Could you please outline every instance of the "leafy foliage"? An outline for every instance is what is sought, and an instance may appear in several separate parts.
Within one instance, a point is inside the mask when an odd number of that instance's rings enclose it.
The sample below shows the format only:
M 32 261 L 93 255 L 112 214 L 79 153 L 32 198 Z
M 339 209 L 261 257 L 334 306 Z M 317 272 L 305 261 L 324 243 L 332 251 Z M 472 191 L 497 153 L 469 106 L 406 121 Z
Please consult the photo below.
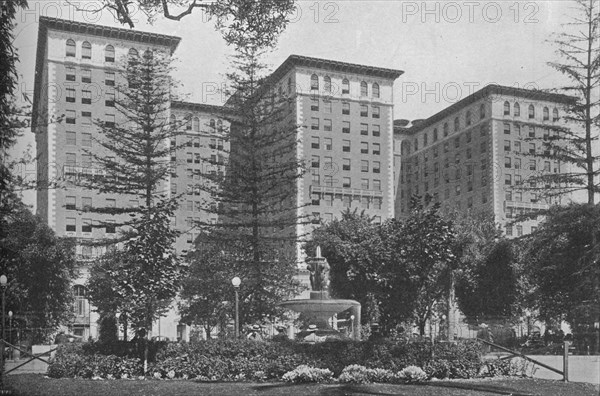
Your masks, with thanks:
M 530 276 L 536 286 L 534 296 L 541 318 L 549 320 L 561 317 L 575 327 L 582 322 L 593 322 L 599 316 L 600 276 L 600 209 L 599 205 L 572 204 L 564 208 L 558 207 L 552 208 L 536 233 L 532 234 L 526 241 L 527 248 L 524 258 Z
M 11 212 L 10 216 L 1 219 L 3 232 L 0 236 L 0 273 L 5 274 L 8 279 L 6 311 L 12 310 L 15 314 L 14 326 L 30 328 L 31 341 L 39 343 L 47 341 L 51 334 L 59 325 L 67 323 L 71 316 L 73 298 L 71 288 L 71 281 L 76 274 L 76 268 L 74 241 L 69 238 L 60 238 L 39 218 L 34 215 L 22 204 Z

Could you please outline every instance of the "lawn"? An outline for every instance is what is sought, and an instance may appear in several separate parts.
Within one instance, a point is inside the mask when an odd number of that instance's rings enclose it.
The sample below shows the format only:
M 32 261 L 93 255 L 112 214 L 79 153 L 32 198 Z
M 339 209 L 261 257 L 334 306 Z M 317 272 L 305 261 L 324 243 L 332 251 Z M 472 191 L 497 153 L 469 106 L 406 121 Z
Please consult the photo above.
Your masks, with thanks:
M 110 380 L 50 379 L 38 374 L 9 375 L 6 382 L 16 391 L 15 395 L 28 396 L 93 396 L 100 395 L 104 396 L 131 395 L 157 396 L 168 395 L 176 396 L 197 395 L 254 395 L 275 396 L 312 395 L 331 396 L 354 395 L 404 395 L 419 396 L 430 395 L 443 396 L 508 395 L 524 395 L 557 396 L 561 395 L 578 396 L 598 396 L 599 389 L 597 385 L 578 383 L 564 383 L 556 381 L 532 379 L 499 379 L 436 381 L 420 385 L 400 385 L 378 384 L 361 385 L 341 384 L 303 384 L 295 385 L 284 383 L 201 383 L 193 381 L 175 380 L 170 381 L 162 380 Z

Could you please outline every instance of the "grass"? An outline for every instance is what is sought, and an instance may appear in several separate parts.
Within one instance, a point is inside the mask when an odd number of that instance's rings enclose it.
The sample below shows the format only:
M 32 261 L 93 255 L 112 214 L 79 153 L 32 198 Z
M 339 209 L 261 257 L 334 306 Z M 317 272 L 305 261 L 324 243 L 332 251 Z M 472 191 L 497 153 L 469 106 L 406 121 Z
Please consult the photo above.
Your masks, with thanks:
M 347 384 L 302 384 L 272 383 L 204 383 L 180 380 L 113 380 L 51 379 L 39 374 L 21 374 L 7 376 L 7 384 L 15 391 L 14 395 L 31 396 L 109 396 L 132 395 L 155 396 L 170 395 L 174 396 L 199 395 L 256 395 L 273 396 L 285 395 L 289 396 L 300 395 L 340 396 L 345 395 L 400 395 L 423 396 L 427 395 L 446 396 L 503 395 L 576 396 L 598 395 L 599 389 L 597 385 L 581 383 L 565 383 L 557 381 L 533 379 L 492 379 L 439 381 L 431 382 L 421 385 L 400 385 L 378 384 L 359 385 Z

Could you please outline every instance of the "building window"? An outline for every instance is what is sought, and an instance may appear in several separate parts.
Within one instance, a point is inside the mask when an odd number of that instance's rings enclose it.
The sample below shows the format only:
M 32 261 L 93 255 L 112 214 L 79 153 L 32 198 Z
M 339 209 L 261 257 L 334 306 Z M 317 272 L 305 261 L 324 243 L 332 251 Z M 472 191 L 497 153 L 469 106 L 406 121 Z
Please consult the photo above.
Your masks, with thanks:
M 373 182 L 373 189 L 376 191 L 381 191 L 381 181 L 377 179 L 374 179 Z
M 346 121 L 343 121 L 342 124 L 342 133 L 346 133 L 349 134 L 350 132 L 350 122 Z
M 72 218 L 68 217 L 66 219 L 65 225 L 66 223 L 66 231 L 69 232 L 76 232 L 76 218 Z
M 108 86 L 115 86 L 115 73 L 113 72 L 105 72 L 105 85 Z
M 512 157 L 505 157 L 504 162 L 505 162 L 504 166 L 506 167 L 504 168 L 510 168 L 512 167 L 511 158 Z
M 107 45 L 105 48 L 105 62 L 113 63 L 115 60 L 115 51 L 113 46 L 111 45 Z
M 510 174 L 505 174 L 505 183 L 503 184 L 508 185 L 512 185 L 512 175 Z
M 549 111 L 548 107 L 544 107 L 543 110 L 543 120 L 545 121 L 549 120 Z
M 449 127 L 448 123 L 444 123 L 443 128 L 443 133 L 444 137 L 447 137 L 449 133 Z
M 332 120 L 330 119 L 324 119 L 324 131 L 332 131 Z
M 319 88 L 319 79 L 317 75 L 315 74 L 314 73 L 311 77 L 311 90 L 318 90 Z
M 320 157 L 315 155 L 313 155 L 311 159 L 311 167 L 314 168 L 320 168 Z
M 82 104 L 91 104 L 92 102 L 91 95 L 91 91 L 87 90 L 83 90 L 82 93 L 82 98 L 81 100 Z M 113 95 L 114 97 L 114 94 Z
M 320 123 L 319 118 L 313 117 L 311 119 L 311 129 L 314 130 L 319 130 L 319 125 Z
M 454 120 L 454 132 L 457 132 L 460 128 L 460 121 L 458 117 L 457 116 Z
M 471 112 L 469 109 L 466 113 L 466 126 L 470 126 L 472 122 L 471 116 L 472 118 Z
M 113 222 L 107 221 L 108 224 L 105 225 L 105 233 L 108 234 L 112 234 L 116 233 L 116 228 L 114 224 L 110 224 Z
M 361 189 L 366 190 L 370 189 L 369 188 L 369 179 L 361 179 Z
M 520 106 L 518 102 L 515 102 L 514 106 L 513 107 L 513 114 L 515 117 L 519 117 L 520 115 Z
M 510 103 L 507 101 L 505 101 L 504 104 L 504 115 L 510 115 Z
M 369 170 L 369 161 L 367 160 L 361 160 L 361 172 L 368 172 Z
M 517 169 L 521 169 L 521 160 L 520 158 L 516 158 L 514 162 L 514 168 Z
M 332 91 L 331 83 L 331 79 L 329 76 L 325 76 L 324 79 L 324 91 L 328 93 L 331 93 Z
M 342 187 L 345 188 L 351 188 L 351 179 L 348 177 L 343 177 L 342 182 Z
M 317 98 L 311 98 L 311 111 L 319 111 L 319 99 Z
M 366 209 L 370 208 L 369 207 L 369 197 L 361 197 L 361 208 Z
M 419 147 L 418 139 L 414 139 L 414 150 L 415 152 L 418 151 Z
M 378 197 L 374 197 L 376 198 L 373 198 L 373 205 L 374 209 L 381 210 L 382 204 L 382 198 Z M 375 216 L 374 221 L 377 221 L 377 218 L 380 216 Z M 379 222 L 381 221 L 379 217 Z
M 362 81 L 360 84 L 360 96 L 363 97 L 367 97 L 368 95 L 368 86 L 366 82 Z
M 372 128 L 372 133 L 373 137 L 379 137 L 380 135 L 380 126 L 378 125 L 373 125 Z
M 454 139 L 454 146 L 455 148 L 459 148 L 460 146 L 460 136 L 459 136 Z
M 342 114 L 345 115 L 350 115 L 350 104 L 346 102 L 343 102 L 342 105 Z
M 504 134 L 506 134 L 510 135 L 511 131 L 510 125 L 509 123 L 505 123 L 503 124 Z
M 85 217 L 82 221 L 82 232 L 87 233 L 91 233 L 92 231 L 92 220 L 90 219 L 85 219 Z
M 436 142 L 438 139 L 438 132 L 437 128 L 434 128 L 433 133 L 433 142 Z
M 350 171 L 351 169 L 351 160 L 347 158 L 344 158 L 342 161 L 342 170 L 345 171 Z
M 75 124 L 76 122 L 76 112 L 73 110 L 66 110 L 65 115 L 65 122 L 68 124 Z
M 529 154 L 535 154 L 536 150 L 536 148 L 535 143 L 529 143 Z
M 559 112 L 557 108 L 554 108 L 553 111 L 553 121 L 555 121 L 555 122 L 559 120 Z
M 372 154 L 375 155 L 380 155 L 380 144 L 378 143 L 373 143 L 372 146 Z
M 506 152 L 510 152 L 511 150 L 511 141 L 509 140 L 505 140 L 504 143 L 504 151 Z
M 66 144 L 69 145 L 76 145 L 76 132 L 72 131 L 67 131 L 66 134 Z
M 106 114 L 105 117 L 105 126 L 109 128 L 114 128 L 115 126 L 115 115 L 113 114 Z
M 372 106 L 372 118 L 380 118 L 380 107 L 378 106 Z
M 115 94 L 112 92 L 107 92 L 105 95 L 105 106 L 108 107 L 115 107 Z
M 485 117 L 485 105 L 483 102 L 481 105 L 480 103 L 479 111 L 480 115 L 480 119 L 484 119 Z
M 373 83 L 372 88 L 373 97 L 375 98 L 379 98 L 380 96 L 380 88 L 378 83 Z
M 82 74 L 81 81 L 84 83 L 91 83 L 92 80 L 91 75 L 91 70 L 89 69 L 82 69 Z M 113 74 L 114 76 L 114 73 Z
M 198 117 L 194 117 L 192 120 L 192 130 L 195 132 L 199 132 L 200 130 L 200 120 Z
M 327 113 L 332 113 L 332 104 L 331 100 L 325 99 L 323 102 L 324 107 L 324 111 Z
M 528 118 L 530 119 L 534 119 L 535 117 L 535 109 L 534 105 L 530 104 L 528 110 Z
M 380 173 L 380 162 L 378 161 L 373 161 L 373 173 Z
M 65 204 L 66 210 L 76 210 L 76 197 L 74 196 L 66 196 L 66 206 Z
M 350 140 L 342 140 L 342 151 L 345 152 L 350 152 L 351 150 L 351 144 Z
M 332 149 L 332 139 L 330 138 L 324 138 L 324 142 L 325 150 L 331 151 Z
M 533 159 L 531 159 L 529 165 L 529 170 L 536 170 L 537 166 L 536 165 L 536 161 Z
M 350 87 L 349 80 L 345 78 L 342 81 L 342 94 L 349 94 L 350 92 Z
M 360 105 L 360 116 L 363 117 L 368 117 L 368 106 L 363 104 L 364 105 Z
M 319 149 L 320 147 L 320 141 L 319 137 L 316 137 L 312 136 L 311 139 L 311 148 L 314 149 Z
M 523 227 L 521 225 L 517 225 L 516 228 L 517 232 L 517 236 L 519 237 L 523 235 Z
M 361 124 L 360 127 L 360 134 L 363 136 L 368 136 L 368 124 Z
M 368 154 L 369 152 L 368 146 L 368 142 L 361 142 L 361 154 Z
M 428 144 L 428 136 L 426 132 L 425 132 L 423 136 L 423 147 L 426 147 Z
M 75 102 L 75 89 L 70 87 L 67 87 L 66 90 L 66 102 L 73 103 Z
M 76 72 L 74 67 L 67 66 L 66 69 L 66 81 L 76 81 Z
M 86 41 L 85 40 L 82 44 L 82 59 L 91 59 L 91 56 L 92 48 L 90 43 Z
M 351 204 L 351 197 L 349 196 L 343 196 L 343 200 L 342 198 L 343 203 L 343 207 L 350 208 Z
M 69 38 L 66 42 L 66 57 L 75 57 L 76 55 L 76 45 L 74 40 L 70 39 Z

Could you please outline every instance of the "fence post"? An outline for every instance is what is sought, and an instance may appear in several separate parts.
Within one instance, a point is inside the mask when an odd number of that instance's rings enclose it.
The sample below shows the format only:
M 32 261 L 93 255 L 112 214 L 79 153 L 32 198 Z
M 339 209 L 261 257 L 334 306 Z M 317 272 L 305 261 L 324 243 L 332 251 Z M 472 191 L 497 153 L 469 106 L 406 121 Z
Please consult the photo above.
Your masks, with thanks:
M 564 341 L 563 362 L 563 380 L 564 382 L 568 382 L 569 378 L 568 377 L 568 360 L 569 350 L 571 342 L 567 340 Z

